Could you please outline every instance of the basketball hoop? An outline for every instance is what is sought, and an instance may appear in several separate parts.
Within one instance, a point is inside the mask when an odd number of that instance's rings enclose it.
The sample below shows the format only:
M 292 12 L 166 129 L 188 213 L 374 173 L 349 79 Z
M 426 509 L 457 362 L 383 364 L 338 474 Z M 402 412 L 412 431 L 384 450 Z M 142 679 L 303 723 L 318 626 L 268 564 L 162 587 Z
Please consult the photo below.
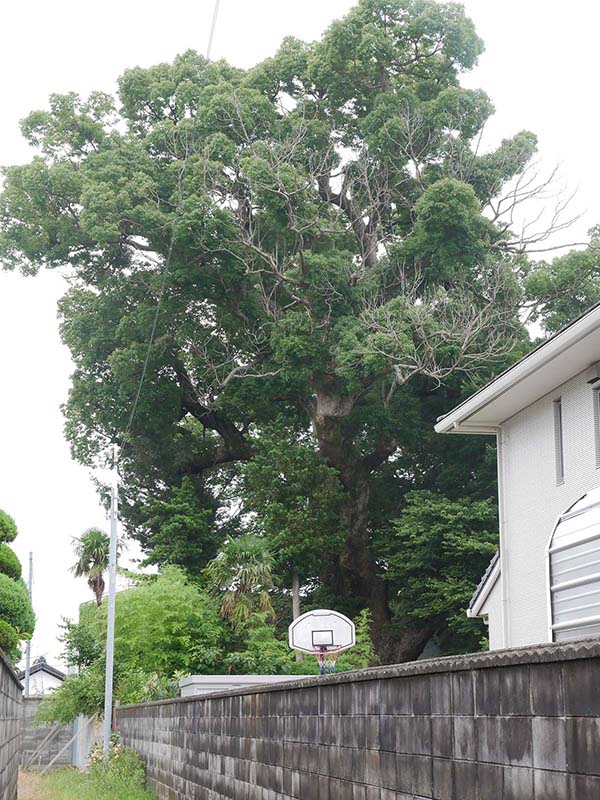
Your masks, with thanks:
M 314 654 L 318 657 L 319 669 L 320 674 L 330 674 L 335 672 L 337 659 L 340 652 L 339 650 L 329 650 L 326 648 L 322 648 Z
M 293 621 L 289 628 L 289 643 L 291 648 L 301 652 L 315 655 L 318 660 L 320 674 L 329 674 L 335 672 L 337 657 L 343 651 L 355 645 L 355 627 L 352 621 L 338 612 L 327 610 L 316 610 L 304 614 Z

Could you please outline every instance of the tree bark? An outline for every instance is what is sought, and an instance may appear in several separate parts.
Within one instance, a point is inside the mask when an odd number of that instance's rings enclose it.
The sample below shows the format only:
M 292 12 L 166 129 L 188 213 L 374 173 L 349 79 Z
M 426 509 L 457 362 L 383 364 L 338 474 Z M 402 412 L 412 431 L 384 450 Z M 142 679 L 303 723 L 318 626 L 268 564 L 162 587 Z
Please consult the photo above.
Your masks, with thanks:
M 344 432 L 343 420 L 352 410 L 353 400 L 335 392 L 330 384 L 318 391 L 312 421 L 320 452 L 327 463 L 338 471 L 344 490 L 343 514 L 346 539 L 336 567 L 328 578 L 335 593 L 352 597 L 372 612 L 372 633 L 374 646 L 382 664 L 413 660 L 419 657 L 434 631 L 427 627 L 420 627 L 400 629 L 393 625 L 386 583 L 371 553 L 369 519 L 370 479 L 372 470 L 384 462 L 396 448 L 396 442 L 382 443 L 375 452 L 365 456 L 358 452 L 354 442 Z
M 299 575 L 295 571 L 292 576 L 292 613 L 294 621 L 301 615 L 300 604 L 300 594 Z M 303 655 L 298 650 L 296 653 L 296 662 L 303 662 Z
M 299 577 L 298 573 L 293 573 L 292 580 L 292 611 L 294 620 L 300 616 L 300 606 L 299 583 Z

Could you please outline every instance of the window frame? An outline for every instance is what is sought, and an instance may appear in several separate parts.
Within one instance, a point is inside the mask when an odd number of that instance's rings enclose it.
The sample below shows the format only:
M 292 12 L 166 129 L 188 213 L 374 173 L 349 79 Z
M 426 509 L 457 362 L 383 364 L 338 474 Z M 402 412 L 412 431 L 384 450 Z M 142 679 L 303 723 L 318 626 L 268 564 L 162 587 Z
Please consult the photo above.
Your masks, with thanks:
M 554 399 L 553 404 L 554 436 L 555 472 L 556 485 L 562 485 L 565 481 L 564 441 L 563 409 L 562 408 L 562 397 Z

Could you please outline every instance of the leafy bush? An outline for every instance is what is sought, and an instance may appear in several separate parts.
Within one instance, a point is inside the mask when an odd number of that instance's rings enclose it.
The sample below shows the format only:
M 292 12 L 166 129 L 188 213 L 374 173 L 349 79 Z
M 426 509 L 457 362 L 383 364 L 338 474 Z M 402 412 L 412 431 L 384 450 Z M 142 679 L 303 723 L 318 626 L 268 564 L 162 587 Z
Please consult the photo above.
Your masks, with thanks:
M 6 543 L 0 543 L 0 572 L 16 580 L 20 579 L 22 575 L 22 568 L 19 559 L 11 548 Z
M 35 626 L 35 617 L 31 605 L 27 589 L 22 580 L 14 580 L 6 575 L 0 573 L 0 619 L 5 621 L 19 632 L 32 634 Z
M 118 737 L 113 737 L 109 750 L 109 762 L 102 761 L 102 746 L 96 746 L 90 755 L 90 762 L 88 774 L 90 782 L 101 795 L 112 798 L 122 798 L 124 793 L 134 794 L 144 790 L 145 782 L 144 767 L 138 754 L 134 751 L 121 745 L 118 741 Z
M 275 628 L 266 621 L 267 617 L 266 613 L 256 613 L 246 622 L 239 625 L 236 632 L 245 648 L 229 653 L 225 660 L 228 672 L 235 674 L 285 674 L 292 673 L 295 659 L 286 642 L 276 637 Z
M 117 745 L 113 745 L 111 758 L 108 763 L 97 762 L 91 764 L 88 772 L 83 774 L 73 769 L 60 769 L 42 779 L 31 776 L 37 793 L 35 796 L 52 798 L 52 800 L 154 800 L 154 796 L 145 788 L 145 779 L 143 766 L 139 757 L 135 752 Z
M 79 674 L 68 676 L 60 687 L 45 697 L 39 706 L 35 718 L 36 724 L 57 723 L 64 725 L 68 724 L 80 714 L 90 716 L 98 711 L 103 707 L 104 699 L 104 666 L 102 662 L 98 662 Z
M 19 642 L 19 638 L 18 634 L 14 628 L 4 620 L 0 619 L 0 649 L 10 658 L 18 647 Z
M 0 510 L 0 542 L 11 542 L 16 538 L 17 532 L 16 524 L 13 518 L 4 511 Z
M 378 661 L 374 647 L 371 634 L 372 622 L 372 615 L 370 609 L 364 609 L 360 613 L 354 620 L 356 631 L 356 645 L 348 651 L 344 651 L 337 660 L 336 671 L 341 672 L 350 670 L 363 669 L 376 665 Z

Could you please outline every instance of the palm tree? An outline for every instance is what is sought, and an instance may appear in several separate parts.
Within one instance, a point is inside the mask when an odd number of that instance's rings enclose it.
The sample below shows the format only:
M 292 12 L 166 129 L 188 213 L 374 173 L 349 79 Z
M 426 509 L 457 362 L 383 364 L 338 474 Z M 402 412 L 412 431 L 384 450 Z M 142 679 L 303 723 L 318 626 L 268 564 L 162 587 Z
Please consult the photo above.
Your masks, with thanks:
M 108 535 L 97 528 L 90 528 L 83 533 L 81 537 L 74 539 L 77 561 L 71 569 L 76 577 L 86 577 L 88 584 L 95 596 L 97 606 L 100 607 L 105 588 L 104 573 L 108 569 L 110 540 Z
M 269 593 L 274 585 L 272 572 L 274 559 L 265 540 L 255 535 L 246 535 L 241 537 L 227 541 L 218 556 L 207 565 L 205 572 L 211 590 L 222 597 L 220 613 L 223 618 L 227 618 L 235 626 L 249 619 L 256 610 L 264 612 L 271 616 L 275 616 Z

